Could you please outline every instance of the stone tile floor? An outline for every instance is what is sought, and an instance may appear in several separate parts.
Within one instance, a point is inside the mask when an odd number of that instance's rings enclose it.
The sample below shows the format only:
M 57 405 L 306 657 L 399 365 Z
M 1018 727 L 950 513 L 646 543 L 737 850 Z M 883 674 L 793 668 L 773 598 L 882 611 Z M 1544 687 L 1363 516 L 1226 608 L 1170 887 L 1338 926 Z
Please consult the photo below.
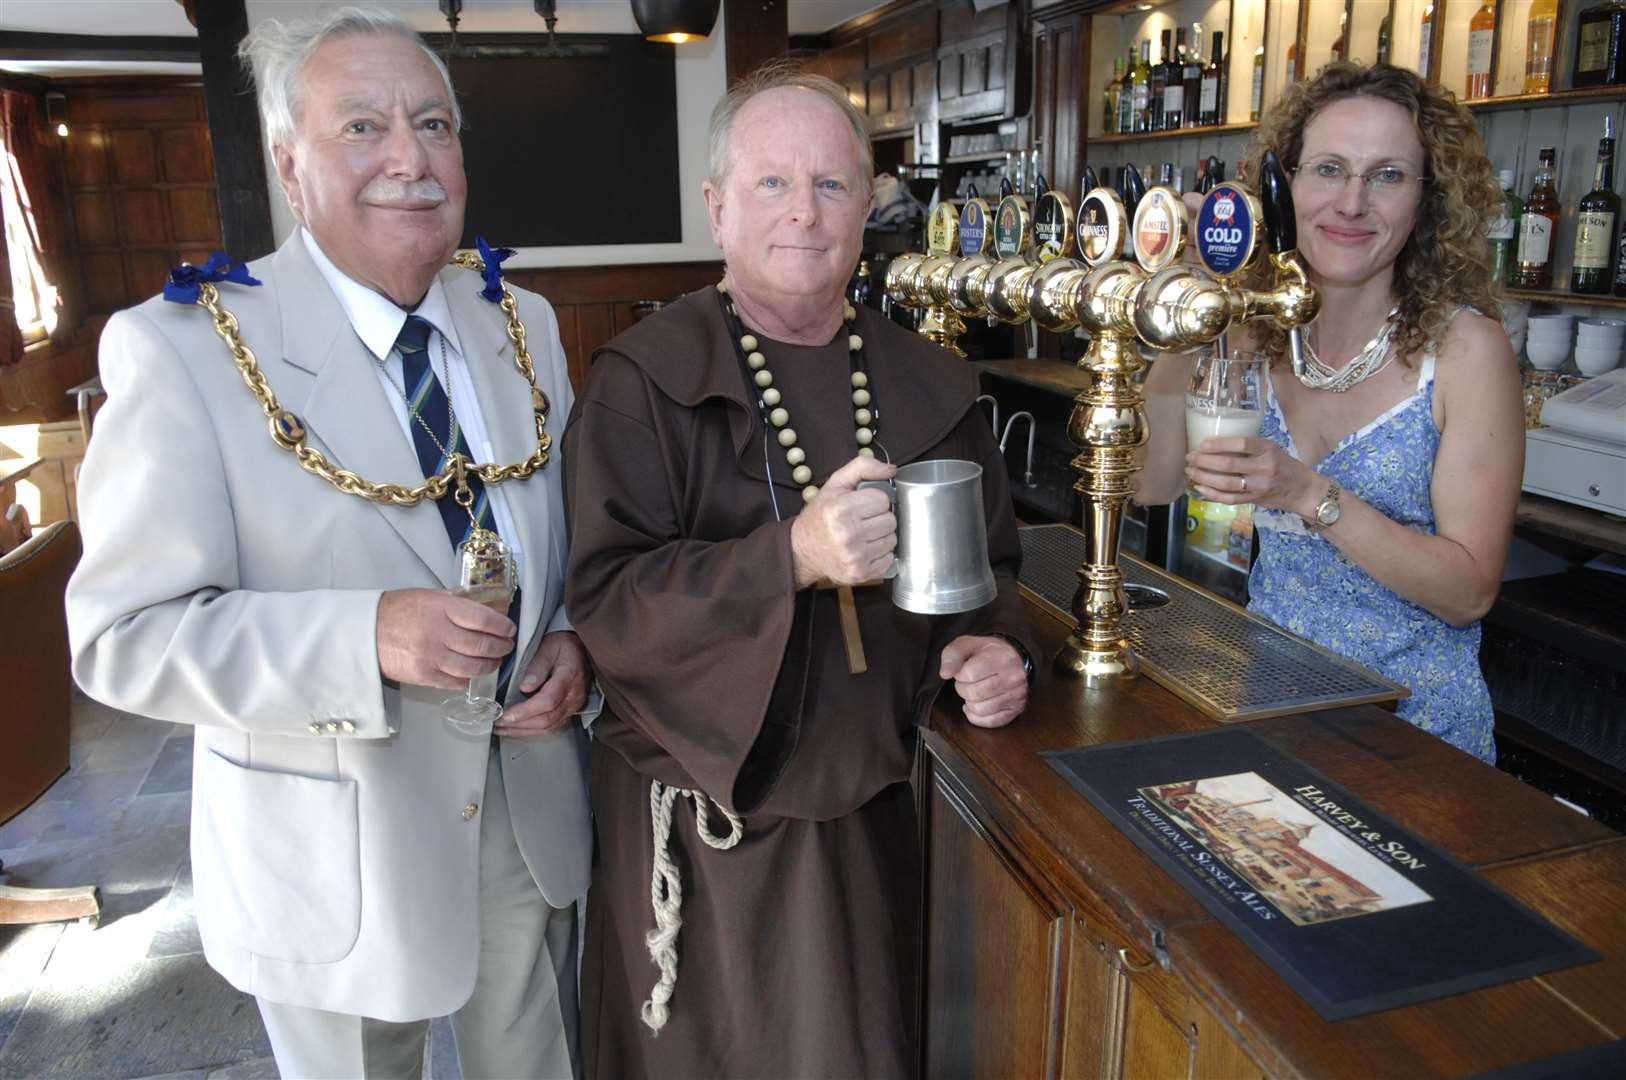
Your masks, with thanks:
M 80 697 L 73 707 L 69 771 L 36 802 L 0 827 L 0 855 L 7 885 L 53 887 L 92 884 L 100 888 L 103 915 L 96 929 L 77 923 L 0 927 L 0 1077 L 93 1077 L 236 1080 L 278 1076 L 254 1001 L 231 987 L 204 962 L 193 910 L 188 852 L 192 745 L 191 728 L 124 714 Z M 460 1080 L 449 1023 L 438 1019 L 432 1026 L 424 1073 L 430 1080 Z

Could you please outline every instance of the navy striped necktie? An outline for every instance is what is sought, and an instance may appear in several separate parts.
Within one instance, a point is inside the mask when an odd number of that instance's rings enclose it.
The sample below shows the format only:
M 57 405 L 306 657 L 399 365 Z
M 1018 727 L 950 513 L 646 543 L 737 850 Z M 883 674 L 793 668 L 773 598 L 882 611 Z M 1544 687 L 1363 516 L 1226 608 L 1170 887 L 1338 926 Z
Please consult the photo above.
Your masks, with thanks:
M 409 315 L 394 344 L 402 357 L 402 384 L 406 392 L 412 441 L 425 478 L 440 473 L 452 453 L 462 453 L 471 463 L 475 461 L 459 424 L 454 445 L 452 437 L 452 411 L 446 392 L 434 371 L 429 347 L 434 326 L 419 316 Z M 436 503 L 454 550 L 461 546 L 472 530 L 470 513 L 455 501 L 455 485 Z M 470 472 L 466 478 L 474 500 L 470 508 L 481 527 L 497 534 L 498 530 L 482 480 Z M 515 656 L 512 652 L 504 660 L 500 674 L 498 699 L 502 699 Z M 516 587 L 507 615 L 517 624 L 521 599 L 520 590 Z

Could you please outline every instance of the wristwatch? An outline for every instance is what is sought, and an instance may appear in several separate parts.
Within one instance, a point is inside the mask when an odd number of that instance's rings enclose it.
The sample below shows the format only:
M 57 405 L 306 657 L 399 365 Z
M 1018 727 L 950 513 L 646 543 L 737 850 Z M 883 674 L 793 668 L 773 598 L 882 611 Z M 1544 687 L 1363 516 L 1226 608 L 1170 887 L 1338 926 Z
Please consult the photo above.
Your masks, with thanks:
M 1307 531 L 1313 534 L 1333 525 L 1339 520 L 1341 513 L 1340 499 L 1341 487 L 1336 479 L 1329 481 L 1327 493 L 1321 502 L 1316 506 L 1313 519 L 1305 519 L 1304 523 Z
M 1000 633 L 990 635 L 1005 641 L 1013 647 L 1021 659 L 1028 686 L 1032 687 L 1036 681 L 1036 670 L 1033 662 L 1025 647 L 1014 637 Z

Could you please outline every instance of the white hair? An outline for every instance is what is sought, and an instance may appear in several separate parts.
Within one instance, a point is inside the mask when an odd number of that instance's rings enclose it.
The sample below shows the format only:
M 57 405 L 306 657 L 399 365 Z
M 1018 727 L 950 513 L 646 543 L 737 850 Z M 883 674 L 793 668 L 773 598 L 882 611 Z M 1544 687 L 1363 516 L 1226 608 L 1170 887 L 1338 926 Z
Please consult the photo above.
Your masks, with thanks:
M 433 64 L 443 80 L 455 129 L 462 129 L 462 117 L 446 64 L 402 18 L 390 11 L 376 8 L 342 7 L 316 19 L 285 23 L 271 18 L 260 23 L 244 38 L 237 53 L 254 80 L 267 147 L 287 146 L 293 139 L 300 109 L 300 73 L 319 47 L 330 39 L 345 36 L 395 36 L 415 44 Z
M 865 116 L 854 105 L 843 88 L 832 80 L 809 71 L 796 60 L 778 58 L 765 63 L 733 84 L 714 109 L 709 127 L 709 178 L 714 187 L 722 188 L 730 165 L 730 141 L 734 120 L 746 103 L 761 93 L 787 87 L 810 91 L 827 100 L 839 110 L 853 131 L 859 150 L 859 167 L 865 196 L 873 193 L 873 153 Z

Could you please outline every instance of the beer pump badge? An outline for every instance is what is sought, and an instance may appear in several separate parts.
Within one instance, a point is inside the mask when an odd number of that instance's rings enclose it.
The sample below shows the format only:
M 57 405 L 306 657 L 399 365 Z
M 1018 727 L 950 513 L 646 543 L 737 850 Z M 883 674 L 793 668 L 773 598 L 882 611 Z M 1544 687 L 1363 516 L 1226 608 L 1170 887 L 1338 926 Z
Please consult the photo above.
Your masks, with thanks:
M 988 211 L 985 203 L 980 198 L 968 198 L 961 210 L 959 221 L 960 253 L 963 259 L 981 255 L 986 251 L 989 236 L 987 226 Z
M 1215 276 L 1225 278 L 1241 273 L 1251 262 L 1257 246 L 1259 215 L 1253 198 L 1246 192 L 1230 184 L 1220 184 L 1207 194 L 1197 215 L 1196 228 L 1196 246 L 1201 263 Z
M 1177 260 L 1184 246 L 1185 212 L 1179 196 L 1171 189 L 1160 185 L 1149 189 L 1136 209 L 1133 229 L 1135 254 L 1141 267 L 1150 273 L 1162 270 Z
M 1000 201 L 995 219 L 994 244 L 996 254 L 1002 259 L 1019 256 L 1026 250 L 1030 229 L 1029 217 L 1023 198 L 1011 194 Z
M 958 212 L 951 204 L 944 202 L 937 205 L 931 216 L 928 229 L 928 252 L 932 254 L 952 254 L 958 246 L 960 229 Z
M 1086 196 L 1080 208 L 1078 228 L 1078 252 L 1085 263 L 1092 267 L 1117 257 L 1123 248 L 1124 210 L 1116 195 L 1106 189 L 1096 188 Z
M 1033 216 L 1033 230 L 1037 261 L 1042 264 L 1066 255 L 1072 243 L 1073 217 L 1071 206 L 1065 195 L 1052 191 L 1041 196 L 1036 203 Z

